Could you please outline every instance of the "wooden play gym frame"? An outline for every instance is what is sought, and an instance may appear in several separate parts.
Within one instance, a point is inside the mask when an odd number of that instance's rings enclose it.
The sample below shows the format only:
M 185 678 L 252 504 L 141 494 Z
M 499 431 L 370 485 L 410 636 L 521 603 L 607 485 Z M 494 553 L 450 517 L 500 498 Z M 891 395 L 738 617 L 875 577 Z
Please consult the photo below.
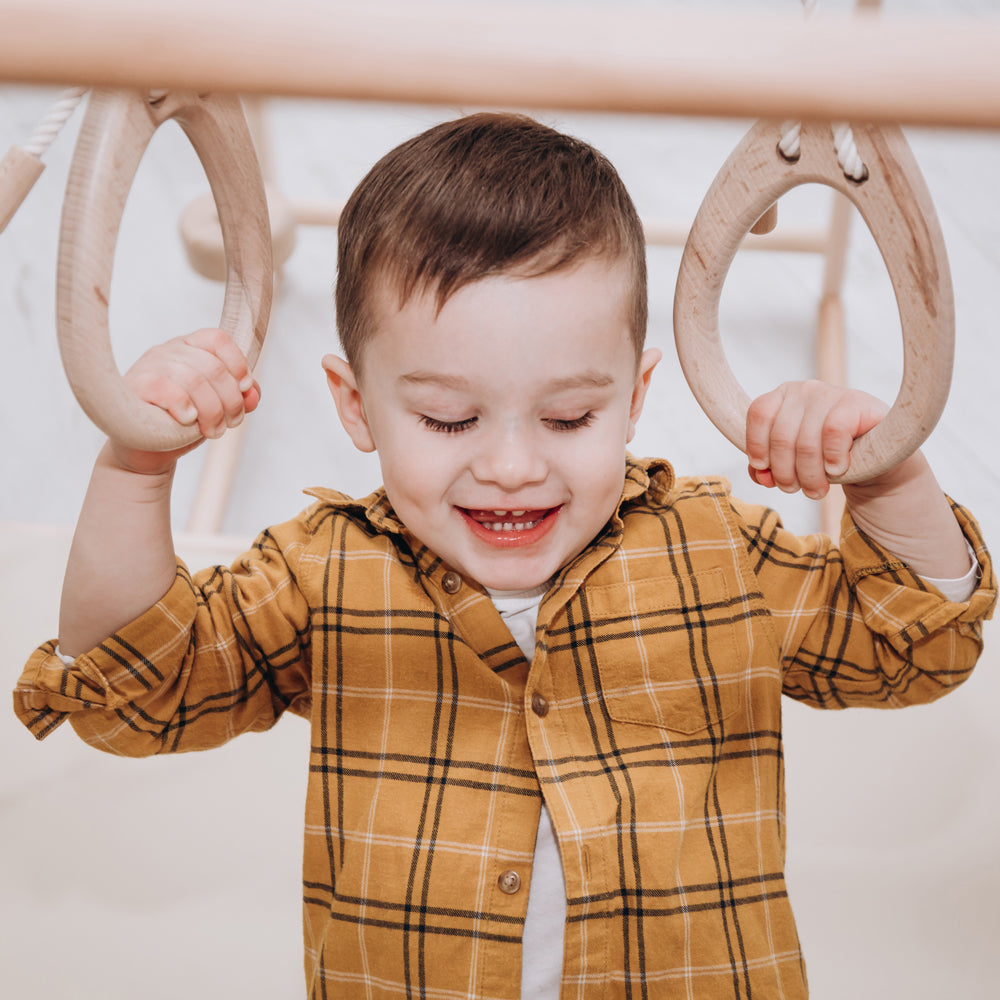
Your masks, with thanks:
M 856 14 L 803 19 L 800 13 L 689 12 L 532 6 L 517 3 L 468 6 L 455 3 L 378 5 L 285 0 L 278 18 L 269 3 L 175 0 L 168 13 L 136 0 L 93 0 L 83 8 L 69 0 L 0 1 L 0 78 L 13 82 L 239 93 L 247 98 L 275 95 L 317 96 L 384 101 L 764 118 L 1000 128 L 1000 20 L 874 17 L 879 0 L 858 0 Z M 852 208 L 846 198 L 836 198 L 826 230 L 774 231 L 748 237 L 744 247 L 822 254 L 825 260 L 817 332 L 817 376 L 842 383 L 845 347 L 840 295 Z M 231 433 L 213 446 L 188 523 L 189 533 L 218 532 L 239 452 L 240 436 Z M 289 225 L 336 225 L 339 205 L 287 202 Z M 688 226 L 646 220 L 647 238 L 651 244 L 684 245 Z M 824 529 L 834 533 L 839 513 L 835 502 L 824 509 Z M 265 111 L 259 99 L 247 103 L 260 135 Z

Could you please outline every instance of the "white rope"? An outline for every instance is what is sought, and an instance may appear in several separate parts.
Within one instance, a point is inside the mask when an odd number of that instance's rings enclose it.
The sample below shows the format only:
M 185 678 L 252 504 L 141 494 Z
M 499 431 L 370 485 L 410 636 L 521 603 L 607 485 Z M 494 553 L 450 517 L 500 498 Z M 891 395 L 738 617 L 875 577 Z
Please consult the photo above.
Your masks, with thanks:
M 857 149 L 851 127 L 846 123 L 833 123 L 833 130 L 838 162 L 846 176 L 860 183 L 868 178 L 868 170 Z
M 864 181 L 868 176 L 868 171 L 857 149 L 852 130 L 848 123 L 833 123 L 834 140 L 838 163 L 847 177 L 859 183 Z M 798 159 L 800 152 L 800 123 L 795 121 L 782 122 L 779 150 L 786 159 L 793 161 Z M 819 8 L 819 0 L 802 0 L 806 18 L 812 17 Z
M 0 160 L 0 232 L 3 232 L 25 199 L 44 168 L 41 157 L 50 147 L 87 92 L 87 88 L 76 87 L 65 90 L 39 123 L 28 141 L 22 145 L 12 146 Z M 150 91 L 149 98 L 152 102 L 164 99 L 168 90 Z
M 65 90 L 39 123 L 31 137 L 21 148 L 30 155 L 40 159 L 56 138 L 88 91 L 88 88 L 77 87 Z M 170 92 L 165 89 L 149 91 L 149 101 L 155 102 L 164 98 Z
M 64 91 L 56 102 L 38 125 L 30 139 L 22 147 L 25 152 L 39 159 L 50 146 L 66 123 L 86 93 L 88 88 L 71 88 Z
M 800 142 L 801 123 L 797 121 L 784 121 L 781 127 L 781 135 L 778 146 L 780 153 L 788 160 L 793 161 L 798 159 L 800 152 L 799 146 Z

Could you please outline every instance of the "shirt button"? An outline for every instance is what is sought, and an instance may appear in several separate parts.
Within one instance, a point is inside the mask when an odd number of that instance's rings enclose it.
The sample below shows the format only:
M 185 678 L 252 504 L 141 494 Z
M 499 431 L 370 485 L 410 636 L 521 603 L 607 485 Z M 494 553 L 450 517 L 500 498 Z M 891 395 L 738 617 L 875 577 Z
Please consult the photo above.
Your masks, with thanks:
M 531 707 L 534 713 L 539 717 L 543 717 L 547 715 L 549 710 L 549 704 L 546 698 L 537 692 L 532 695 L 531 702 Z
M 507 870 L 500 875 L 498 881 L 498 885 L 502 892 L 509 895 L 517 894 L 521 886 L 521 877 L 515 870 Z
M 456 594 L 460 589 L 462 585 L 462 580 L 459 574 L 453 571 L 447 571 L 442 578 L 442 587 L 447 594 L 452 595 Z

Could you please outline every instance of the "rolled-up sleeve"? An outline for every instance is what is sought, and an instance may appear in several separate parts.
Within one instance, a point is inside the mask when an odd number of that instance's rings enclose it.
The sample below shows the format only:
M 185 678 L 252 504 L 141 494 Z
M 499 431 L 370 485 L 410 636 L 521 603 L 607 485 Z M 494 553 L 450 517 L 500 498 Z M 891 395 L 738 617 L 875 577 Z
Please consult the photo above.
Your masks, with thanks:
M 264 532 L 246 555 L 229 567 L 213 567 L 192 576 L 181 561 L 169 592 L 150 610 L 69 664 L 57 654 L 55 641 L 43 643 L 30 657 L 14 690 L 14 709 L 19 718 L 38 739 L 44 738 L 68 718 L 81 738 L 103 750 L 129 756 L 201 749 L 224 743 L 241 732 L 269 729 L 286 709 L 308 715 L 309 685 L 309 609 L 287 559 L 302 547 L 302 540 L 286 539 L 284 545 L 270 532 Z
M 978 585 L 966 601 L 954 603 L 861 531 L 845 511 L 839 546 L 820 535 L 798 537 L 785 532 L 772 514 L 760 518 L 751 533 L 749 550 L 771 618 L 778 631 L 785 694 L 820 708 L 840 708 L 852 705 L 895 707 L 936 700 L 968 678 L 982 651 L 982 623 L 991 616 L 998 597 L 992 562 L 976 521 L 964 509 L 953 503 L 952 508 L 979 565 Z

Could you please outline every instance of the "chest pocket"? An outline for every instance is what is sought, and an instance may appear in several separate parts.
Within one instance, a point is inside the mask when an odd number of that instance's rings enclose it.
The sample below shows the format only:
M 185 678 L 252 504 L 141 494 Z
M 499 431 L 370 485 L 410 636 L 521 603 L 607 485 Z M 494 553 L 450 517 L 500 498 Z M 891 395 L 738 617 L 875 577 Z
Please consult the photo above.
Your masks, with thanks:
M 743 703 L 749 678 L 751 644 L 749 626 L 738 591 L 727 586 L 722 568 L 705 570 L 679 582 L 677 578 L 645 579 L 633 585 L 616 584 L 588 589 L 587 598 L 603 699 L 611 717 L 618 721 L 662 728 L 688 734 L 703 730 L 738 712 Z

